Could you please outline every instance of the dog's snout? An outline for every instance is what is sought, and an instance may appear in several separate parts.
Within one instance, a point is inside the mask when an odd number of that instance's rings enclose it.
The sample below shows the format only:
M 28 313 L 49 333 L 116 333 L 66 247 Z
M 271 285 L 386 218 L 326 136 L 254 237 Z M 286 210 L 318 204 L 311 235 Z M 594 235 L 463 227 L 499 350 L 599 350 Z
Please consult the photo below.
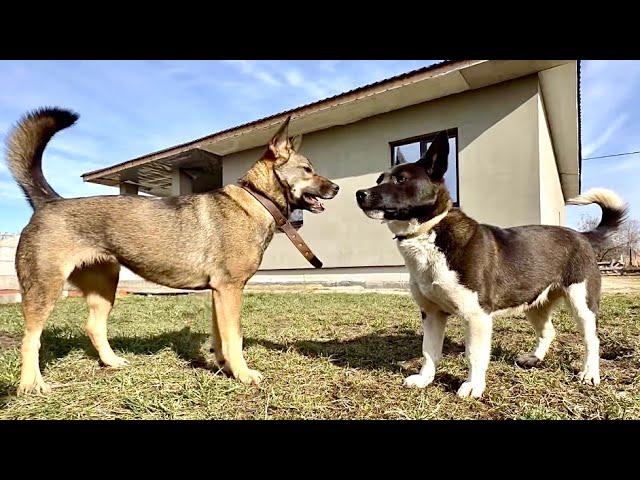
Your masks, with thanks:
M 358 203 L 361 203 L 365 201 L 369 193 L 367 190 L 359 190 L 356 192 L 356 196 Z
M 322 185 L 320 190 L 320 194 L 322 198 L 329 199 L 334 198 L 337 194 L 339 190 L 339 186 L 326 178 Z

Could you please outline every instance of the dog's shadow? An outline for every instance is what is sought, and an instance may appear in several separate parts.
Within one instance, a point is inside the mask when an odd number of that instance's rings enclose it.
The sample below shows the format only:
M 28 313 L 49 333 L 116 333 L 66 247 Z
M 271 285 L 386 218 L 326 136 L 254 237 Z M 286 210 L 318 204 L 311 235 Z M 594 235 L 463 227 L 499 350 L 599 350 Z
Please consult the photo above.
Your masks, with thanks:
M 191 367 L 195 368 L 216 369 L 203 353 L 203 345 L 208 339 L 208 335 L 191 331 L 190 327 L 185 327 L 178 331 L 166 332 L 156 335 L 140 337 L 132 336 L 118 336 L 109 338 L 109 342 L 114 351 L 123 353 L 126 358 L 127 354 L 149 355 L 157 353 L 165 349 L 170 348 L 182 359 L 188 362 Z M 66 330 L 53 326 L 44 330 L 41 337 L 40 366 L 42 371 L 50 364 L 58 359 L 65 357 L 75 350 L 82 350 L 88 357 L 99 361 L 98 354 L 87 336 L 82 334 L 70 336 Z M 15 386 L 0 382 L 0 408 L 7 402 L 10 395 L 15 393 Z
M 114 351 L 139 355 L 148 355 L 157 353 L 168 348 L 174 351 L 181 359 L 185 360 L 193 367 L 206 367 L 207 361 L 202 352 L 202 345 L 208 339 L 208 335 L 191 331 L 190 327 L 185 327 L 178 331 L 171 331 L 149 336 L 118 336 L 109 338 L 109 342 Z M 84 351 L 88 357 L 98 359 L 98 354 L 86 335 L 71 336 L 65 335 L 63 330 L 54 328 L 43 330 L 42 339 L 42 347 L 40 353 L 40 360 L 41 368 L 58 359 L 67 356 L 71 351 L 79 349 Z
M 407 330 L 392 334 L 369 334 L 346 340 L 328 340 L 324 341 L 302 340 L 284 343 L 278 343 L 265 339 L 248 337 L 244 339 L 245 346 L 258 345 L 268 349 L 283 352 L 292 351 L 311 358 L 325 358 L 338 367 L 374 370 L 384 370 L 395 373 L 400 372 L 405 375 L 417 373 L 421 365 L 420 353 L 422 341 L 422 335 Z M 116 336 L 109 339 L 113 349 L 124 354 L 151 355 L 169 348 L 192 367 L 212 370 L 216 368 L 203 352 L 209 351 L 204 345 L 210 339 L 207 334 L 192 331 L 188 326 L 179 330 L 148 336 Z M 69 336 L 68 332 L 63 329 L 53 327 L 44 330 L 42 337 L 42 348 L 40 354 L 40 362 L 43 369 L 49 364 L 58 359 L 66 356 L 74 350 L 83 350 L 88 357 L 98 359 L 97 352 L 86 335 Z M 456 391 L 462 382 L 462 380 L 444 372 L 438 372 L 433 383 L 443 385 L 447 390 Z M 458 355 L 464 352 L 464 345 L 445 337 L 442 355 Z M 0 386 L 0 397 L 6 396 L 10 392 Z
M 350 368 L 374 370 L 384 370 L 395 373 L 402 372 L 404 375 L 418 373 L 421 365 L 421 357 L 415 355 L 421 351 L 422 335 L 411 331 L 402 331 L 392 335 L 376 334 L 365 335 L 348 340 L 330 340 L 324 341 L 302 340 L 284 344 L 279 344 L 265 339 L 247 339 L 247 345 L 257 344 L 269 349 L 281 351 L 292 351 L 311 358 L 326 358 L 334 365 L 346 368 Z M 456 391 L 463 381 L 445 372 L 438 372 L 433 383 L 443 385 L 447 390 Z M 443 346 L 443 356 L 452 355 L 458 355 L 465 350 L 463 345 L 446 337 Z
M 346 340 L 329 340 L 325 341 L 301 340 L 284 343 L 277 343 L 266 339 L 247 337 L 243 340 L 246 346 L 258 345 L 271 350 L 284 352 L 293 350 L 299 354 L 312 358 L 327 358 L 334 365 L 346 368 L 377 370 L 384 370 L 396 373 L 410 374 L 419 372 L 422 336 L 412 331 L 403 331 L 393 334 L 369 334 Z M 109 339 L 110 344 L 115 351 L 124 354 L 151 355 L 169 348 L 192 367 L 212 370 L 216 369 L 211 360 L 203 352 L 209 351 L 206 344 L 210 337 L 206 334 L 192 331 L 188 326 L 179 330 L 148 336 L 116 336 Z M 68 332 L 63 329 L 53 327 L 44 330 L 42 337 L 42 348 L 40 354 L 41 369 L 58 359 L 63 358 L 75 350 L 82 350 L 90 358 L 98 359 L 97 352 L 86 335 L 69 336 Z M 443 355 L 457 355 L 464 351 L 464 345 L 445 337 Z M 461 381 L 440 372 L 436 377 L 435 382 L 447 385 L 453 390 L 457 389 Z M 9 392 L 0 391 L 0 396 Z

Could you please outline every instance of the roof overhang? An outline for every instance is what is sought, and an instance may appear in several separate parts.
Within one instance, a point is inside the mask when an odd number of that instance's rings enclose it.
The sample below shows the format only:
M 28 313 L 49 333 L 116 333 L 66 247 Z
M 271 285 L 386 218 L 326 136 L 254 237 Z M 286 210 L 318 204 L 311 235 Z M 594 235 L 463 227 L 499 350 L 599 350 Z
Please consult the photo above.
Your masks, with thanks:
M 287 116 L 291 115 L 290 134 L 303 134 L 356 122 L 365 118 L 443 97 L 481 88 L 532 74 L 539 74 L 553 142 L 565 195 L 575 192 L 574 184 L 579 186 L 579 136 L 577 62 L 564 60 L 467 60 L 463 61 L 446 61 L 356 89 L 346 93 L 223 131 L 192 141 L 127 161 L 117 165 L 82 174 L 84 181 L 108 185 L 117 185 L 124 171 L 159 162 L 165 166 L 173 159 L 180 157 L 195 149 L 206 151 L 218 156 L 222 156 L 248 149 L 266 145 L 281 123 Z
M 580 194 L 581 184 L 581 156 L 579 86 L 579 62 L 573 61 L 539 72 L 540 89 L 549 128 L 562 188 L 565 199 L 571 198 Z

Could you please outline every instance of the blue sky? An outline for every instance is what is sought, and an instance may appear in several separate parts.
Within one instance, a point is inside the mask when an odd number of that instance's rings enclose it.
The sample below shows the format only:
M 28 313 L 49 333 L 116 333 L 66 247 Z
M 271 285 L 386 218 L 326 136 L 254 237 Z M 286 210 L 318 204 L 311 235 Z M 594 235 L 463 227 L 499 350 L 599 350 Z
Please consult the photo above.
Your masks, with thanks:
M 44 172 L 52 186 L 64 197 L 117 193 L 115 189 L 81 182 L 81 174 L 316 100 L 432 63 L 434 59 L 408 61 L 0 61 L 0 137 L 4 138 L 13 123 L 28 110 L 46 105 L 65 106 L 82 114 L 76 126 L 57 135 L 45 153 Z M 584 61 L 582 65 L 582 135 L 583 157 L 640 150 L 640 61 Z M 605 186 L 619 192 L 632 206 L 632 213 L 636 218 L 640 200 L 640 155 L 588 161 L 583 162 L 583 190 L 593 186 Z M 19 232 L 28 221 L 32 212 L 8 173 L 5 162 L 0 161 L 0 232 Z M 574 225 L 582 213 L 598 214 L 597 207 L 568 207 L 568 225 Z

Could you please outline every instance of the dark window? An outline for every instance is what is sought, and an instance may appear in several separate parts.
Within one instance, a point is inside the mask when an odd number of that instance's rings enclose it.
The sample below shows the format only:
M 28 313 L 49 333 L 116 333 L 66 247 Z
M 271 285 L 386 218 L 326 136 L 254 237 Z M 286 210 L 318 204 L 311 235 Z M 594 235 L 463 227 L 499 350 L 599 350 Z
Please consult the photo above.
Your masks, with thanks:
M 293 210 L 290 215 L 289 220 L 292 225 L 294 228 L 298 229 L 303 226 L 303 210 Z
M 399 163 L 399 159 L 401 154 L 407 162 L 414 162 L 418 160 L 424 155 L 431 144 L 437 133 L 438 132 L 403 140 L 390 142 L 391 152 L 391 165 L 394 166 Z M 448 160 L 448 169 L 445 175 L 445 183 L 450 193 L 455 206 L 459 206 L 458 183 L 458 154 L 457 129 L 448 129 L 449 142 L 450 150 Z

